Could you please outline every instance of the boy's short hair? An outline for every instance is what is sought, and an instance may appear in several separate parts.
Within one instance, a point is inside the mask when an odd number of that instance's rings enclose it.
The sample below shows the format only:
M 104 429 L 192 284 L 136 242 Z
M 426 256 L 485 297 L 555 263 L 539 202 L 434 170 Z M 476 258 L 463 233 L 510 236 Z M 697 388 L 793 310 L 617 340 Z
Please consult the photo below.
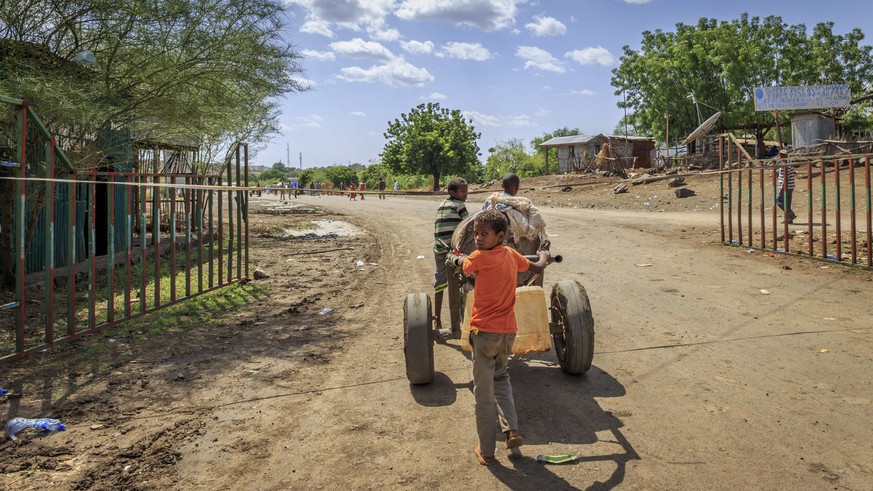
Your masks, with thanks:
M 513 185 L 517 187 L 520 186 L 520 178 L 514 173 L 511 172 L 504 175 L 502 179 L 502 184 L 504 188 Z
M 462 187 L 467 187 L 468 183 L 462 178 L 454 178 L 448 183 L 447 190 L 450 192 L 458 191 Z
M 496 209 L 490 208 L 480 212 L 474 217 L 474 225 L 483 224 L 488 226 L 497 233 L 506 232 L 508 228 L 508 220 L 504 214 Z

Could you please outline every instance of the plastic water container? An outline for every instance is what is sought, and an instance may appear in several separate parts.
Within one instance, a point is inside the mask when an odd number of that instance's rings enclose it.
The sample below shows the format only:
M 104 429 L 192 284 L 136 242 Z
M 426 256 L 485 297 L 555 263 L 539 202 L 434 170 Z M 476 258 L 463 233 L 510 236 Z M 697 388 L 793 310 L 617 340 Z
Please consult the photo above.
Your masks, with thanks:
M 551 344 L 551 338 L 549 328 L 548 312 L 546 306 L 545 294 L 542 287 L 536 286 L 517 287 L 516 296 L 515 312 L 518 330 L 512 349 L 514 355 L 523 355 L 531 352 L 542 353 L 549 351 Z
M 524 355 L 532 352 L 543 353 L 550 350 L 551 340 L 545 296 L 542 286 L 526 286 L 516 288 L 516 301 L 514 310 L 518 329 L 512 349 L 512 353 L 516 355 Z M 474 291 L 467 294 L 462 331 L 461 344 L 461 349 L 468 352 L 472 351 L 469 341 L 469 327 L 474 295 Z
M 63 431 L 66 429 L 65 425 L 56 419 L 46 418 L 33 419 L 16 417 L 7 422 L 5 429 L 7 435 L 11 440 L 16 440 L 19 432 L 27 428 L 32 428 L 45 431 Z

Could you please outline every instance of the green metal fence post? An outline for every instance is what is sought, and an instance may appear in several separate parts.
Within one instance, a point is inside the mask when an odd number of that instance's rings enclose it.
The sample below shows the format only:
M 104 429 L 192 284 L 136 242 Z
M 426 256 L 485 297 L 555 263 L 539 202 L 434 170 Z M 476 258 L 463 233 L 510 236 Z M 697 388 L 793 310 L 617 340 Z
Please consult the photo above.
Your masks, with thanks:
M 55 202 L 54 163 L 54 140 L 50 139 L 44 146 L 46 162 L 47 162 L 46 175 L 45 226 L 45 234 L 47 242 L 45 250 L 45 265 L 46 271 L 44 287 L 45 291 L 45 310 L 44 308 L 46 342 L 51 345 L 54 343 L 54 276 L 55 272 L 54 249 L 55 243 L 54 236 Z

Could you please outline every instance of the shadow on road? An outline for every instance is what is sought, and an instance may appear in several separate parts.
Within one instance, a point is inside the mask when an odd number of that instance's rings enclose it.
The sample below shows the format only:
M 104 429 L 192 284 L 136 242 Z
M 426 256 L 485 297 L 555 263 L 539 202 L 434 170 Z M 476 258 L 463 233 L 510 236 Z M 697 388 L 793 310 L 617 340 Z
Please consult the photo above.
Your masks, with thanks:
M 621 430 L 623 424 L 621 420 L 599 406 L 594 397 L 623 397 L 626 390 L 616 379 L 595 365 L 583 376 L 566 375 L 555 362 L 551 354 L 522 358 L 513 357 L 509 367 L 520 428 L 527 445 L 548 445 L 557 453 L 575 453 L 579 456 L 575 463 L 563 465 L 582 465 L 589 462 L 612 462 L 616 466 L 607 479 L 589 484 L 585 489 L 612 489 L 624 480 L 627 462 L 640 458 Z M 494 469 L 494 475 L 512 489 L 579 489 L 551 471 L 551 467 L 536 461 L 535 456 L 514 455 L 512 459 L 513 469 Z M 578 445 L 591 445 L 591 452 L 578 452 Z M 599 433 L 607 433 L 606 437 L 597 437 Z M 604 452 L 605 448 L 620 450 Z
M 457 384 L 452 381 L 450 377 L 443 373 L 439 372 L 435 372 L 433 381 L 429 384 L 421 385 L 410 385 L 411 394 L 417 403 L 426 407 L 442 407 L 449 406 L 455 403 L 457 399 L 457 394 L 459 390 L 464 389 L 472 391 L 472 380 L 462 384 Z

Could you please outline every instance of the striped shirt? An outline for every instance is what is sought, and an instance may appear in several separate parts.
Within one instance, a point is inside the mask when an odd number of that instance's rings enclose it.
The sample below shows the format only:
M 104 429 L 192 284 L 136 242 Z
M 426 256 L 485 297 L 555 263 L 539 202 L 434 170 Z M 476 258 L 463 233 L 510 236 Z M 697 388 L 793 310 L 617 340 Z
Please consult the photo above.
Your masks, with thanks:
M 451 239 L 454 231 L 463 218 L 469 216 L 464 202 L 451 197 L 444 201 L 438 209 L 435 224 L 434 234 L 435 240 L 434 253 L 448 253 L 451 249 Z
M 783 189 L 784 182 L 786 177 L 786 168 L 787 170 L 787 185 L 784 189 L 795 189 L 795 178 L 796 174 L 795 170 L 793 166 L 790 165 L 786 167 L 780 167 L 778 171 L 777 178 L 777 189 Z

